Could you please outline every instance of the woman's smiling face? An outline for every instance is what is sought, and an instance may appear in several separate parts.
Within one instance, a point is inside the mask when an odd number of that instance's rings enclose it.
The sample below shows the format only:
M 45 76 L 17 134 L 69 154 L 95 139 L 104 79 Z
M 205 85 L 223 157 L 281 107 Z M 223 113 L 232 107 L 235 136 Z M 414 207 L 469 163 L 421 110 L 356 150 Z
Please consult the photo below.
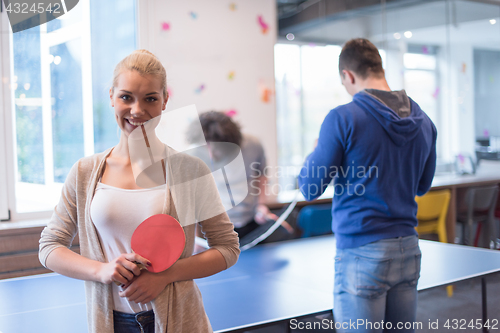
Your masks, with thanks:
M 125 70 L 119 75 L 116 86 L 110 89 L 110 95 L 111 105 L 115 110 L 115 117 L 118 124 L 123 133 L 127 136 L 137 127 L 154 118 L 160 116 L 166 105 L 168 98 L 163 95 L 163 88 L 159 79 L 152 75 L 140 75 L 136 70 Z

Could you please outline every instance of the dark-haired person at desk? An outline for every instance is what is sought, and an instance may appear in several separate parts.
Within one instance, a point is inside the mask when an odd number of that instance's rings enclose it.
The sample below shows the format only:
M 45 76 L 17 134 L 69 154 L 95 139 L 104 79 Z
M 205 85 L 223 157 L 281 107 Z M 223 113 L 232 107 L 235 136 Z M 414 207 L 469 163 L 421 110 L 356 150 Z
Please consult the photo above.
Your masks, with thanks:
M 377 48 L 367 39 L 352 39 L 345 44 L 339 57 L 339 70 L 342 82 L 354 101 L 331 110 L 322 124 L 317 145 L 312 153 L 308 156 L 300 173 L 299 184 L 301 191 L 307 200 L 313 200 L 320 196 L 333 178 L 334 192 L 332 214 L 333 218 L 332 229 L 335 234 L 337 247 L 335 262 L 334 317 L 342 332 L 384 332 L 393 330 L 400 332 L 414 332 L 414 329 L 405 329 L 404 324 L 414 322 L 416 318 L 417 294 L 416 288 L 420 273 L 421 254 L 415 229 L 417 208 L 414 196 L 425 194 L 430 188 L 436 166 L 436 128 L 430 119 L 404 91 L 391 91 L 386 81 L 381 59 Z M 364 325 L 351 325 L 358 322 L 362 319 Z
M 208 111 L 199 115 L 202 132 L 197 131 L 198 122 L 194 122 L 188 133 L 187 139 L 189 143 L 194 144 L 206 140 L 210 155 L 214 162 L 223 165 L 227 163 L 227 153 L 220 149 L 217 143 L 231 143 L 240 146 L 245 168 L 246 177 L 240 178 L 243 184 L 232 184 L 231 190 L 233 197 L 241 197 L 246 195 L 242 201 L 227 211 L 229 217 L 234 226 L 234 230 L 238 233 L 241 246 L 253 241 L 267 231 L 279 217 L 272 213 L 264 203 L 266 196 L 266 159 L 264 149 L 260 141 L 257 137 L 241 132 L 240 125 L 222 111 Z M 281 225 L 288 232 L 278 229 L 275 238 L 284 238 L 289 236 L 293 231 L 292 227 L 284 221 Z M 224 191 L 227 185 L 225 179 L 216 179 L 217 186 Z M 231 202 L 227 202 L 226 206 L 230 207 Z

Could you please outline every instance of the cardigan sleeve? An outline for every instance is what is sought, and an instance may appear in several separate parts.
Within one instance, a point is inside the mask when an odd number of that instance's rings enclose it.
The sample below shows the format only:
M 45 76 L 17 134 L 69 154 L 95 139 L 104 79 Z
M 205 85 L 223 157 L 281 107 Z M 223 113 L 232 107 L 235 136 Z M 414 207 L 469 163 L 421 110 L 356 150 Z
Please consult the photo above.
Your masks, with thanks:
M 204 163 L 200 163 L 200 174 L 204 176 L 199 178 L 196 185 L 195 198 L 196 216 L 198 221 L 200 221 L 201 230 L 207 241 L 209 246 L 218 250 L 223 256 L 226 262 L 226 268 L 230 267 L 236 263 L 240 254 L 238 234 L 234 230 L 234 225 L 230 220 L 223 206 L 213 177 L 209 168 Z
M 240 254 L 238 234 L 234 231 L 234 227 L 226 212 L 201 222 L 200 221 L 201 230 L 204 236 L 207 240 L 209 246 L 218 250 L 223 256 L 226 262 L 226 269 L 230 267 L 236 263 Z
M 60 199 L 54 210 L 51 218 L 47 225 L 43 230 L 39 242 L 39 259 L 42 265 L 47 268 L 46 263 L 47 258 L 52 251 L 60 247 L 70 247 L 74 238 L 77 233 L 77 184 L 78 162 L 71 169 L 64 183 Z

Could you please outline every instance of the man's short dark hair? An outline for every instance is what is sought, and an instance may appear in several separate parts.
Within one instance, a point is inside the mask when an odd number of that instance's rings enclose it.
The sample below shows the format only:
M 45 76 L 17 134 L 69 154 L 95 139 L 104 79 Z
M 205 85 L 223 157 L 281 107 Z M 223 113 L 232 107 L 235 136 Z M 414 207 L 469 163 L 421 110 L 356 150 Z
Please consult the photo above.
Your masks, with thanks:
M 242 136 L 239 125 L 235 122 L 229 116 L 222 112 L 214 111 L 208 111 L 200 115 L 199 118 L 205 139 L 208 142 L 228 142 L 240 145 L 242 140 Z M 188 131 L 187 138 L 190 143 L 195 143 L 203 141 L 197 130 L 193 127 Z
M 350 70 L 363 79 L 365 79 L 371 76 L 378 78 L 384 78 L 384 71 L 382 65 L 382 60 L 377 47 L 368 40 L 363 38 L 355 38 L 357 39 L 352 39 L 345 43 L 339 57 L 339 71 L 341 76 L 343 70 Z

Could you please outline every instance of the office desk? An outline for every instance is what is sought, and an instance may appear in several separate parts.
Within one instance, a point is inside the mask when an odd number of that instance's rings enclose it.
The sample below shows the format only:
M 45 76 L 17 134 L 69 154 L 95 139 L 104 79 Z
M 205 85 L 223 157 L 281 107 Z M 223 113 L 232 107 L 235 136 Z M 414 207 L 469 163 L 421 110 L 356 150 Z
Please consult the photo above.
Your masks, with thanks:
M 436 190 L 449 189 L 451 193 L 450 205 L 448 212 L 446 225 L 448 242 L 454 244 L 455 236 L 455 232 L 457 213 L 457 190 L 461 188 L 465 188 L 477 186 L 495 185 L 500 184 L 500 162 L 494 161 L 482 161 L 475 175 L 441 174 L 436 174 L 432 183 L 431 190 Z M 271 196 L 266 203 L 270 209 L 279 209 L 293 201 L 297 190 L 289 190 L 283 191 L 274 196 Z M 327 203 L 331 202 L 335 191 L 331 185 L 326 190 L 324 194 L 317 199 L 311 202 L 307 202 L 303 196 L 299 193 L 299 200 L 296 207 L 301 207 L 310 204 Z
M 330 235 L 261 245 L 242 253 L 237 264 L 231 268 L 214 276 L 197 280 L 198 285 L 202 293 L 206 310 L 215 332 L 239 331 L 245 328 L 264 326 L 272 323 L 285 322 L 291 319 L 332 311 L 333 303 L 333 288 L 335 245 L 335 237 Z M 85 301 L 83 282 L 55 274 L 47 274 L 24 278 L 0 280 L 0 331 L 4 333 L 33 333 L 82 333 L 87 332 Z M 418 286 L 419 291 L 493 273 L 500 271 L 500 251 L 496 251 L 421 240 L 422 260 L 421 276 Z

